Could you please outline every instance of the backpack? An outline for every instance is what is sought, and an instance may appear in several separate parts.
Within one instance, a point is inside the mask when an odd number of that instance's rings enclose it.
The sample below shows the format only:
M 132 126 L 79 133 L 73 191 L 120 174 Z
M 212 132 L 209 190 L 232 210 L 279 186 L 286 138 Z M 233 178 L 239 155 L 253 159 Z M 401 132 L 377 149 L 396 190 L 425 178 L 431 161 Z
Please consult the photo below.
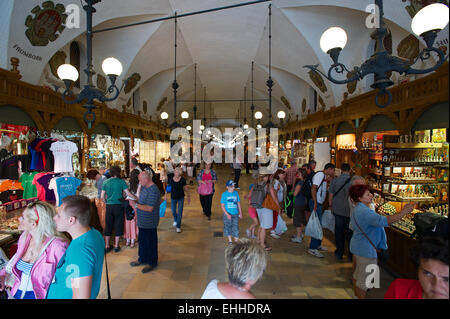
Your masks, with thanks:
M 302 187 L 300 192 L 301 192 L 303 196 L 307 199 L 311 199 L 312 197 L 311 188 L 312 190 L 312 181 L 315 174 L 314 172 L 311 176 L 306 179 L 303 186 Z
M 263 183 L 265 184 L 256 184 L 253 188 L 252 192 L 250 205 L 255 208 L 262 208 L 262 204 L 265 198 L 266 194 L 266 193 L 265 189 L 267 184 Z
M 448 218 L 439 215 L 434 213 L 418 213 L 414 215 L 413 220 L 415 228 L 416 228 L 414 232 L 411 236 L 418 239 L 426 237 L 434 237 L 439 236 L 448 239 L 449 226 L 448 222 Z

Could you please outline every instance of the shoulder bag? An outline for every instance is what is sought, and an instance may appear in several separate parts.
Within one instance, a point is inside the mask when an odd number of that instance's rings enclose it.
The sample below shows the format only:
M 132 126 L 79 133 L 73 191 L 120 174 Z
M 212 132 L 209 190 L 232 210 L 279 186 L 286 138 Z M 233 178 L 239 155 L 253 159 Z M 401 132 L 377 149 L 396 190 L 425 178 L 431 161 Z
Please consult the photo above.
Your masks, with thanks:
M 281 209 L 280 208 L 279 205 L 275 202 L 271 195 L 270 190 L 269 190 L 266 195 L 262 204 L 262 207 L 265 208 L 269 209 L 273 211 L 277 211 Z
M 384 263 L 388 260 L 389 256 L 388 251 L 389 250 L 377 249 L 370 239 L 366 234 L 361 228 L 357 222 L 355 217 L 353 215 L 353 218 L 356 224 L 359 229 L 367 239 L 376 251 L 377 252 L 378 260 L 379 260 Z

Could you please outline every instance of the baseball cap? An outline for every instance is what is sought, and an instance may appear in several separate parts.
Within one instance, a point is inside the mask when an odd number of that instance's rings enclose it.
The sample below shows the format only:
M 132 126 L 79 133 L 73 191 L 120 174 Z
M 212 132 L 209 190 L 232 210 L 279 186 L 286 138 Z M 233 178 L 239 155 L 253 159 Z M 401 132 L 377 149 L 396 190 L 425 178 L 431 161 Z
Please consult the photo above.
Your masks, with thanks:
M 235 186 L 235 182 L 232 180 L 228 180 L 226 183 L 226 187 L 228 187 Z

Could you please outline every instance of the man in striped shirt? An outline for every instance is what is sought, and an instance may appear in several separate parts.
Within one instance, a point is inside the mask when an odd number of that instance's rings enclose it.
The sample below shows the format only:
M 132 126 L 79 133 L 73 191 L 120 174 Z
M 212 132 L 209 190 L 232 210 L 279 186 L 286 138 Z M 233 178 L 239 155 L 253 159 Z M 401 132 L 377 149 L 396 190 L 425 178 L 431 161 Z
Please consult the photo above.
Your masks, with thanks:
M 159 211 L 161 199 L 161 194 L 159 188 L 152 182 L 152 172 L 144 171 L 139 174 L 139 180 L 141 185 L 141 189 L 138 202 L 130 200 L 130 204 L 135 210 L 137 214 L 137 220 L 139 231 L 139 249 L 138 251 L 139 259 L 130 263 L 131 266 L 134 267 L 142 265 L 147 265 L 142 270 L 143 274 L 151 271 L 158 265 L 158 248 L 157 229 L 159 222 Z
M 290 202 L 290 204 L 287 208 L 287 212 L 286 213 L 289 218 L 292 218 L 293 210 L 293 197 L 290 193 L 292 192 L 295 185 L 298 167 L 297 167 L 295 159 L 290 158 L 290 162 L 291 166 L 286 170 L 286 178 L 287 190 L 288 198 Z

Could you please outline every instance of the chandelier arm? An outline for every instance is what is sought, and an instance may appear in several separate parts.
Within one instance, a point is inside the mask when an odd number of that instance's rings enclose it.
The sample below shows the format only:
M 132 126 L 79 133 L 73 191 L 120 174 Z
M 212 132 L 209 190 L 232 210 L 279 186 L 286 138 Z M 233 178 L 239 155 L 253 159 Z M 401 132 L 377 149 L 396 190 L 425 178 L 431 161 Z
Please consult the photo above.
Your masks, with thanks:
M 444 64 L 444 62 L 448 60 L 449 56 L 449 55 L 445 56 L 443 52 L 440 50 L 436 48 L 425 48 L 411 65 L 413 65 L 420 59 L 421 61 L 425 61 L 431 58 L 431 54 L 429 53 L 433 52 L 437 53 L 439 56 L 439 61 L 433 66 L 429 68 L 421 70 L 422 69 L 408 68 L 405 72 L 405 74 L 424 74 L 429 73 L 436 70 L 438 68 Z
M 357 71 L 355 75 L 350 78 L 346 80 L 338 80 L 333 77 L 331 73 L 332 73 L 334 69 L 336 72 L 341 74 L 345 71 L 349 72 L 345 65 L 339 63 L 332 66 L 331 66 L 329 70 L 327 75 L 318 69 L 318 65 L 307 65 L 303 68 L 307 68 L 315 72 L 319 73 L 327 79 L 332 82 L 336 84 L 344 84 L 358 80 L 361 78 L 359 68 L 355 68 L 356 72 Z
M 115 91 L 114 95 L 112 97 L 108 98 L 107 98 L 105 94 L 100 95 L 99 100 L 102 102 L 107 102 L 112 101 L 116 99 L 120 93 L 121 92 L 116 85 L 111 85 L 108 89 L 108 93 L 111 94 Z
M 76 97 L 75 99 L 71 100 L 67 100 L 66 97 L 70 97 L 74 96 L 73 92 L 69 89 L 67 90 L 65 90 L 63 94 L 61 96 L 64 102 L 65 103 L 70 105 L 72 104 L 76 104 L 80 103 L 83 99 L 81 98 L 81 94 L 77 96 Z

